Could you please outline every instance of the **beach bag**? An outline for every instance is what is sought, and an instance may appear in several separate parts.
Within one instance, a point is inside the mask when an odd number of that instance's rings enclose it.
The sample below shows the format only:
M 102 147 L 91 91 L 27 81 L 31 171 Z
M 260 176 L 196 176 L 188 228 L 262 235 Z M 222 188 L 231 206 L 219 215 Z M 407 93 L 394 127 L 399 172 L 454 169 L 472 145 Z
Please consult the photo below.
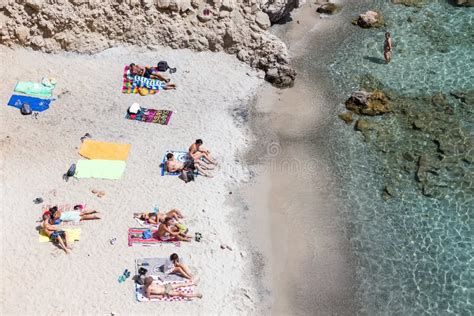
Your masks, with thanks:
M 180 175 L 179 178 L 185 182 L 186 183 L 196 180 L 194 178 L 194 174 L 192 170 L 183 170 Z
M 67 182 L 69 178 L 69 177 L 73 177 L 75 175 L 76 171 L 76 164 L 72 164 L 69 168 L 67 172 L 63 175 L 63 179 Z
M 157 66 L 157 70 L 161 72 L 166 72 L 169 68 L 169 66 L 167 62 L 165 61 L 162 61 L 158 62 Z
M 139 113 L 141 108 L 140 107 L 138 103 L 134 103 L 129 107 L 128 112 L 130 114 L 137 114 Z
M 28 115 L 32 114 L 32 112 L 31 108 L 29 104 L 25 102 L 26 103 L 23 103 L 20 109 L 20 111 L 22 115 Z

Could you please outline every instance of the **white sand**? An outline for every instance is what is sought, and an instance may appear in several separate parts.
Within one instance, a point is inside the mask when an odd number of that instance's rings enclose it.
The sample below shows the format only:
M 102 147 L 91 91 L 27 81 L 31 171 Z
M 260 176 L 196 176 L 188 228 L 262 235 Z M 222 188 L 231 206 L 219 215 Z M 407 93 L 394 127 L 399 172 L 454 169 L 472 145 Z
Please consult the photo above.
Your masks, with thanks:
M 2 314 L 122 314 L 181 314 L 194 315 L 259 313 L 259 303 L 244 296 L 244 291 L 253 298 L 257 297 L 249 271 L 250 257 L 241 258 L 245 243 L 236 239 L 240 227 L 229 224 L 229 217 L 241 211 L 227 202 L 229 189 L 248 179 L 248 173 L 236 159 L 248 146 L 248 133 L 232 116 L 233 109 L 244 106 L 263 82 L 252 70 L 232 56 L 218 53 L 196 53 L 186 50 L 173 50 L 159 47 L 152 51 L 136 48 L 113 49 L 91 56 L 69 54 L 49 55 L 23 50 L 13 51 L 2 47 L 0 129 L 1 169 L 1 301 L 0 310 Z M 198 291 L 204 294 L 204 299 L 190 302 L 159 303 L 136 303 L 133 282 L 129 279 L 120 285 L 117 279 L 126 267 L 133 272 L 135 258 L 166 257 L 174 252 L 180 254 L 200 278 Z M 39 244 L 35 221 L 40 217 L 40 207 L 31 201 L 41 196 L 48 203 L 83 203 L 101 212 L 103 220 L 83 223 L 81 242 L 75 243 L 72 254 L 68 256 L 49 243 Z M 133 212 L 150 211 L 157 202 L 162 212 L 175 207 L 183 210 L 192 233 L 199 231 L 205 236 L 201 243 L 184 244 L 179 248 L 169 245 L 154 247 L 127 247 L 127 228 L 138 226 L 132 217 Z M 123 178 L 119 181 L 88 179 L 63 181 L 62 176 L 72 162 L 79 160 L 80 137 L 88 131 L 96 140 L 133 144 Z M 174 176 L 160 177 L 159 163 L 167 149 L 186 149 L 197 138 L 203 138 L 205 145 L 215 153 L 221 164 L 214 179 L 198 177 L 197 182 L 186 184 Z M 123 66 L 128 63 L 153 64 L 164 58 L 179 71 L 171 76 L 178 86 L 177 91 L 164 91 L 155 96 L 123 95 L 121 91 Z M 56 77 L 58 84 L 54 94 L 60 97 L 36 119 L 31 116 L 22 116 L 18 110 L 6 105 L 17 80 L 38 81 L 44 76 Z M 169 126 L 137 122 L 124 119 L 126 108 L 135 101 L 149 108 L 176 110 Z M 106 196 L 100 199 L 90 193 L 91 187 L 106 191 Z M 221 243 L 229 244 L 233 251 L 219 249 Z M 111 237 L 119 239 L 114 247 L 108 243 Z

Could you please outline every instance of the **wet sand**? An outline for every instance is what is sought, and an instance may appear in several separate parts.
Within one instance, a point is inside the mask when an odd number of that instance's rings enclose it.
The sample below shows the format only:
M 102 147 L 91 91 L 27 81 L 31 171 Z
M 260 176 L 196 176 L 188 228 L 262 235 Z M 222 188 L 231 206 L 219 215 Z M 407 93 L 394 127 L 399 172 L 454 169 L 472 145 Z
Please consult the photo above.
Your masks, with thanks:
M 298 79 L 293 89 L 279 90 L 268 87 L 261 93 L 256 101 L 251 123 L 258 140 L 249 156 L 249 161 L 253 162 L 257 178 L 243 190 L 251 210 L 251 235 L 267 260 L 265 286 L 268 290 L 272 315 L 353 315 L 356 311 L 355 286 L 355 270 L 345 229 L 345 223 L 338 213 L 338 206 L 342 202 L 337 195 L 338 184 L 331 173 L 330 141 L 325 130 L 328 121 L 334 119 L 335 96 L 332 95 L 327 66 L 323 61 L 314 60 L 311 56 L 327 56 L 338 42 L 338 34 L 349 26 L 344 22 L 349 12 L 327 19 L 320 19 L 315 6 L 307 5 L 293 14 L 293 18 L 301 23 L 291 23 L 281 36 L 288 41 L 298 72 Z

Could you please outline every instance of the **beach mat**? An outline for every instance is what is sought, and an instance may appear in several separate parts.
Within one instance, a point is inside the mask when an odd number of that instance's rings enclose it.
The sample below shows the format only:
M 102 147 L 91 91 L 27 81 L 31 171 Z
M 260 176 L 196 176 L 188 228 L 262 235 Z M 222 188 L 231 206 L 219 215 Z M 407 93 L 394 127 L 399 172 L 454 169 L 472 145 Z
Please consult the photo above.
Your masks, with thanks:
M 9 101 L 8 100 L 8 105 L 16 108 L 21 109 L 21 108 L 24 103 L 28 103 L 32 111 L 39 112 L 41 112 L 47 110 L 52 100 L 48 99 L 44 99 L 33 97 L 24 96 L 18 95 L 12 95 Z
M 154 123 L 164 125 L 168 125 L 171 118 L 173 112 L 168 110 L 162 110 L 148 109 L 142 107 L 139 113 L 135 114 L 131 114 L 127 112 L 125 118 L 128 119 L 133 120 L 150 123 Z
M 42 214 L 50 210 L 48 209 L 54 206 L 57 206 L 58 210 L 62 213 L 73 212 L 79 212 L 75 210 L 74 211 L 74 206 L 77 205 L 83 205 L 83 209 L 85 209 L 86 205 L 82 203 L 78 203 L 74 204 L 47 204 L 42 206 L 41 212 L 40 221 L 42 221 Z M 77 226 L 82 225 L 82 221 L 77 222 L 71 221 L 63 221 L 58 225 L 54 225 L 57 226 Z
M 79 160 L 76 165 L 76 172 L 74 177 L 79 179 L 84 178 L 92 178 L 111 179 L 115 180 L 121 178 L 125 169 L 126 165 L 125 161 L 117 160 Z
M 18 82 L 14 89 L 15 92 L 23 93 L 29 95 L 39 97 L 43 97 L 48 98 L 52 97 L 53 89 L 54 91 L 54 86 L 48 86 L 41 84 L 43 83 L 29 82 L 20 82 L 22 81 Z
M 79 241 L 80 239 L 81 233 L 81 229 L 79 228 L 67 228 L 63 230 L 68 234 L 68 240 Z M 41 230 L 39 232 L 38 242 L 42 243 L 51 241 L 49 237 Z
M 180 172 L 170 172 L 166 171 L 165 164 L 167 160 L 166 156 L 168 153 L 172 153 L 177 161 L 183 162 L 183 163 L 190 159 L 187 151 L 178 151 L 168 150 L 164 155 L 162 161 L 161 172 L 161 176 L 176 176 L 180 175 Z M 197 177 L 198 172 L 196 169 L 194 173 Z
M 146 88 L 149 94 L 156 94 L 159 90 L 163 90 L 167 83 L 157 79 L 152 79 L 137 75 L 131 75 L 130 70 L 127 64 L 124 69 L 122 91 L 122 93 L 129 94 L 134 94 L 139 93 L 138 88 Z M 150 68 L 149 66 L 145 68 Z
M 128 157 L 130 151 L 131 145 L 129 144 L 112 143 L 108 142 L 102 142 L 89 139 L 85 139 L 80 147 L 79 154 L 82 156 L 89 159 L 112 160 L 126 160 Z
M 151 229 L 153 238 L 147 239 L 142 238 L 142 233 L 150 228 L 128 228 L 128 246 L 155 246 L 163 244 L 172 243 L 179 248 L 180 244 L 180 241 L 175 239 L 171 240 L 163 241 L 157 238 L 156 235 L 157 229 Z

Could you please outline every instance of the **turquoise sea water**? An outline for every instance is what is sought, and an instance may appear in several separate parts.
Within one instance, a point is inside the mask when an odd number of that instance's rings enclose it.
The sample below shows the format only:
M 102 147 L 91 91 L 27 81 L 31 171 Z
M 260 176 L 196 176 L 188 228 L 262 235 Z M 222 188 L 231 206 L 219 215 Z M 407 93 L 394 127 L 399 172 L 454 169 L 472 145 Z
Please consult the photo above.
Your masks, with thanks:
M 397 107 L 396 113 L 369 119 L 378 125 L 366 141 L 361 134 L 338 120 L 334 122 L 330 137 L 334 140 L 335 172 L 342 181 L 341 197 L 345 199 L 347 208 L 341 211 L 347 220 L 352 248 L 357 259 L 358 297 L 361 303 L 360 314 L 382 315 L 474 315 L 474 148 L 474 106 L 471 99 L 459 99 L 460 92 L 466 93 L 474 91 L 474 8 L 457 8 L 442 0 L 417 8 L 394 5 L 388 1 L 376 1 L 372 4 L 357 7 L 357 12 L 375 8 L 383 13 L 388 24 L 386 28 L 372 30 L 355 29 L 337 50 L 329 66 L 338 94 L 347 95 L 368 81 L 389 93 Z M 391 31 L 394 45 L 393 61 L 388 65 L 384 65 L 382 49 L 385 31 Z M 431 166 L 421 174 L 419 169 L 423 159 L 431 162 Z M 389 184 L 393 197 L 384 200 L 383 190 Z M 436 94 L 442 102 L 432 101 Z M 342 104 L 337 111 L 344 110 Z

